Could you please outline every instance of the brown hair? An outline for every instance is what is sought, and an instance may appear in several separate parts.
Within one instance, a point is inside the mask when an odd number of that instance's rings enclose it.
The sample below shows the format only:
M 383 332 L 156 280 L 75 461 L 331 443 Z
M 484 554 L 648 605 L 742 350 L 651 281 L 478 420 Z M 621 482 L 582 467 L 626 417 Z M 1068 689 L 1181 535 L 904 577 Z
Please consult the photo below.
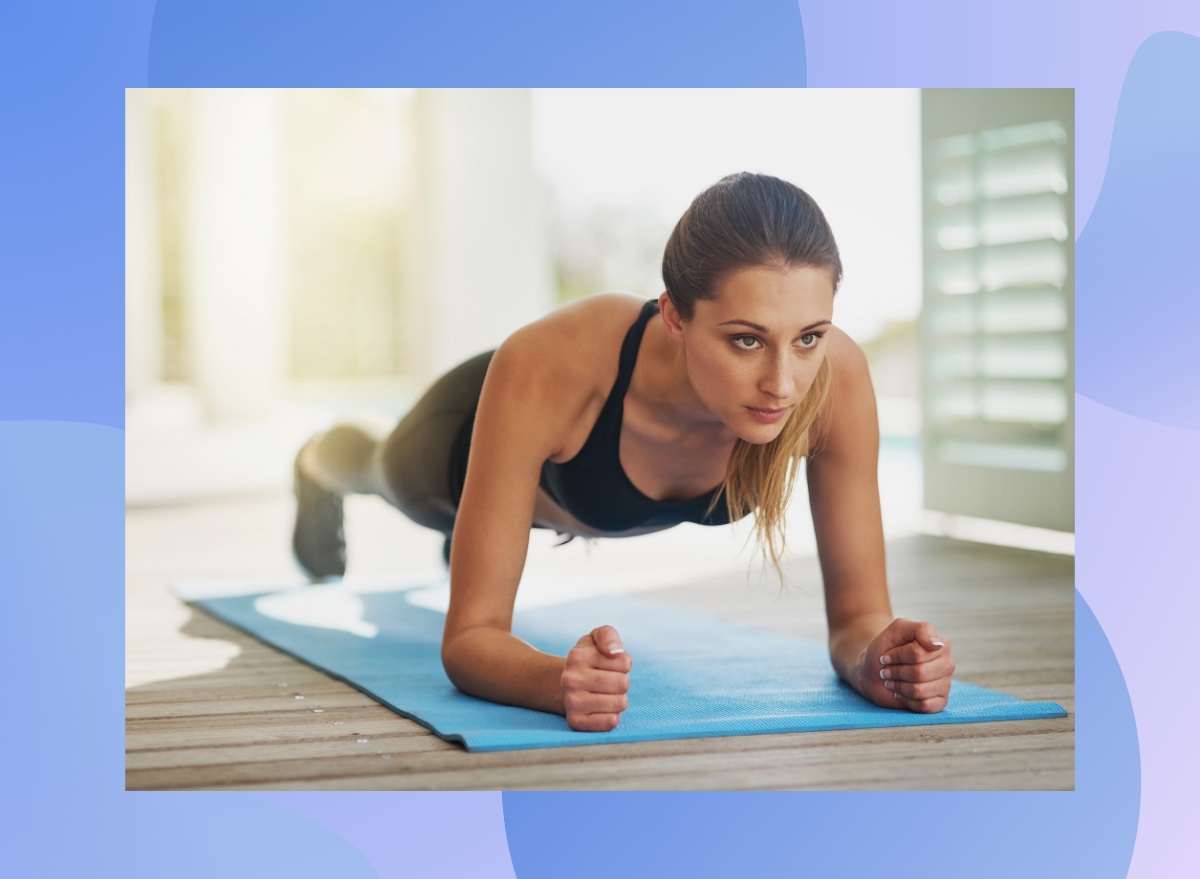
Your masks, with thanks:
M 807 266 L 829 270 L 835 291 L 842 280 L 842 265 L 834 236 L 820 208 L 807 193 L 790 183 L 768 175 L 743 172 L 725 177 L 698 195 L 675 226 L 665 248 L 662 273 L 667 293 L 683 320 L 692 319 L 696 301 L 714 299 L 717 284 L 730 273 L 743 268 Z M 726 474 L 713 506 L 724 496 L 732 521 L 752 510 L 755 514 L 755 535 L 764 560 L 770 562 L 782 576 L 780 563 L 786 544 L 785 515 L 801 459 L 810 453 L 810 431 L 832 385 L 830 360 L 826 356 L 809 391 L 776 438 L 767 444 L 754 444 L 738 439 L 729 460 Z

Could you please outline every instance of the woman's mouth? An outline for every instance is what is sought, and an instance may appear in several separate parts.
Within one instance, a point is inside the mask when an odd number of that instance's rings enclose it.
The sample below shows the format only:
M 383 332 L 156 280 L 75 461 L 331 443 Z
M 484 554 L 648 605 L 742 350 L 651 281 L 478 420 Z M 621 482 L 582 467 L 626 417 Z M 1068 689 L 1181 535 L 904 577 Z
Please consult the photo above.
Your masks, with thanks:
M 772 424 L 777 422 L 786 416 L 790 412 L 790 407 L 785 407 L 777 409 L 766 409 L 750 407 L 746 407 L 752 418 L 762 424 Z

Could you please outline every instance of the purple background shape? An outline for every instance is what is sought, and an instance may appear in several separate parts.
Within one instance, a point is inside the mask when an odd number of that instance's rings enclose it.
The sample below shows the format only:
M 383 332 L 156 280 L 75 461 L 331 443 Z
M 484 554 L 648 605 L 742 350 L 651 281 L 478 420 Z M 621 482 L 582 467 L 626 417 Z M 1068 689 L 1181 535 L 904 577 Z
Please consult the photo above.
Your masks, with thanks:
M 1200 762 L 1186 700 L 1181 711 L 1167 708 L 1180 702 L 1173 676 L 1186 665 L 1181 652 L 1194 640 L 1192 622 L 1200 617 L 1194 549 L 1200 522 L 1200 344 L 1200 292 L 1193 259 L 1200 233 L 1200 37 L 1169 32 L 1148 38 L 1133 58 L 1120 99 L 1107 174 L 1093 214 L 1077 243 L 1077 437 L 1078 587 L 1094 609 L 1121 662 L 1139 727 L 1143 777 L 1141 821 L 1130 876 L 1170 876 L 1180 869 L 1171 849 L 1194 834 L 1196 811 L 1191 795 L 1200 781 Z
M 0 35 L 0 112 L 7 136 L 0 143 L 0 265 L 4 266 L 0 328 L 0 433 L 5 489 L 0 495 L 0 546 L 16 619 L 1 647 L 10 669 L 37 669 L 16 677 L 5 741 L 11 769 L 4 795 L 6 863 L 19 875 L 78 875 L 125 862 L 125 876 L 162 876 L 162 865 L 125 858 L 158 849 L 182 870 L 197 862 L 194 852 L 219 840 L 228 855 L 222 875 L 250 875 L 265 851 L 296 875 L 363 875 L 365 860 L 334 833 L 259 795 L 122 794 L 120 725 L 122 521 L 122 357 L 122 88 L 148 85 L 677 85 L 1074 86 L 1077 90 L 1077 229 L 1082 236 L 1099 198 L 1122 83 L 1137 49 L 1160 30 L 1200 34 L 1200 4 L 1154 0 L 1107 9 L 1092 5 L 901 3 L 885 0 L 791 2 L 616 2 L 600 6 L 557 2 L 459 3 L 348 2 L 162 3 L 164 28 L 177 13 L 189 29 L 151 34 L 153 2 L 16 1 L 6 4 Z M 1142 812 L 1130 875 L 1158 877 L 1191 860 L 1188 793 L 1200 784 L 1187 717 L 1171 710 L 1179 696 L 1160 681 L 1182 663 L 1185 621 L 1193 617 L 1197 432 L 1143 421 L 1081 398 L 1078 407 L 1080 591 L 1109 630 L 1144 740 Z M 404 862 L 356 840 L 381 875 L 406 875 Z M 920 794 L 850 795 L 871 815 L 883 802 L 918 805 Z M 1174 396 L 1165 423 L 1178 425 L 1195 405 L 1194 392 Z M 1167 81 L 1161 93 L 1167 100 L 1195 100 L 1196 83 Z M 1101 291 L 1089 284 L 1076 292 L 1081 328 Z M 1079 753 L 1093 746 L 1096 730 L 1081 716 L 1076 736 Z M 433 826 L 428 846 L 461 845 L 469 824 L 449 838 Z M 424 810 L 397 806 L 395 820 L 419 829 Z M 851 852 L 856 841 L 832 834 L 819 843 Z M 1133 233 L 1140 218 L 1117 219 L 1116 233 Z M 355 805 L 359 794 L 332 794 L 322 801 Z M 458 794 L 467 803 L 494 803 L 494 794 Z M 727 839 L 731 853 L 757 843 L 752 837 Z M 1081 250 L 1076 268 L 1084 279 L 1090 257 Z M 621 862 L 620 873 L 636 875 L 638 864 Z M 1088 798 L 1084 789 L 1048 799 Z M 1119 693 L 1119 676 L 1103 688 Z M 1086 393 L 1105 395 L 1103 382 Z
M 1077 443 L 1078 582 L 1121 663 L 1138 726 L 1142 768 L 1142 808 L 1131 876 L 1182 876 L 1196 860 L 1191 850 L 1196 830 L 1195 792 L 1200 779 L 1200 755 L 1196 746 L 1196 712 L 1185 686 L 1195 652 L 1195 621 L 1200 618 L 1200 584 L 1195 557 L 1200 518 L 1200 475 L 1196 463 L 1200 448 L 1200 432 L 1152 423 L 1077 396 L 1077 429 L 1086 442 Z M 1088 723 L 1080 710 L 1079 728 Z
M 264 799 L 309 818 L 339 834 L 365 855 L 381 877 L 399 876 L 430 877 L 492 877 L 510 879 L 516 876 L 509 861 L 500 793 L 400 792 L 361 792 L 352 796 L 317 792 L 274 792 L 257 794 Z

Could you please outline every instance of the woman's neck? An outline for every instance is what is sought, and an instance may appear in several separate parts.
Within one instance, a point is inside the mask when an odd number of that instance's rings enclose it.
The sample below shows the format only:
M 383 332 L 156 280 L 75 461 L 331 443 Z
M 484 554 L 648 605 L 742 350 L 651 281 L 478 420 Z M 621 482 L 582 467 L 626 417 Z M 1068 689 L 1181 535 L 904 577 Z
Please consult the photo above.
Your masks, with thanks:
M 685 348 L 668 337 L 660 319 L 654 318 L 647 325 L 628 393 L 633 395 L 638 402 L 652 412 L 665 428 L 673 429 L 697 439 L 701 437 L 717 445 L 732 444 L 736 436 L 702 403 L 689 378 Z

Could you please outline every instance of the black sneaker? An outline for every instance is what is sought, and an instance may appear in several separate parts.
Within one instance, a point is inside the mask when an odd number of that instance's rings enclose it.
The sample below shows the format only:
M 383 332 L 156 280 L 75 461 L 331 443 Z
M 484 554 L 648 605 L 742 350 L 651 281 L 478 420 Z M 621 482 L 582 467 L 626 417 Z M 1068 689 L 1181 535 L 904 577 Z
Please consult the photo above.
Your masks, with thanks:
M 346 565 L 346 550 L 343 523 L 343 495 L 327 490 L 302 472 L 299 453 L 294 465 L 294 490 L 297 502 L 296 518 L 293 535 L 293 553 L 298 564 L 314 583 L 344 576 Z

